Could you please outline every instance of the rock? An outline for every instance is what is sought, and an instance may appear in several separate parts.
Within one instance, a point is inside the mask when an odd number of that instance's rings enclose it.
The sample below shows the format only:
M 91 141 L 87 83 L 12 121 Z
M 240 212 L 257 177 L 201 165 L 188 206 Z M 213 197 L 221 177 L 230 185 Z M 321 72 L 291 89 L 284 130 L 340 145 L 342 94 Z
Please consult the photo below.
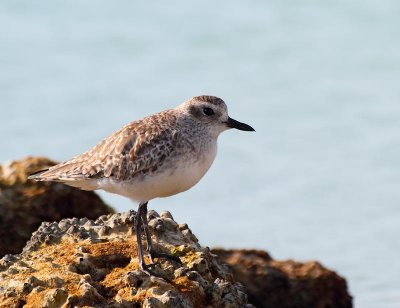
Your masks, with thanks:
M 95 193 L 83 191 L 65 185 L 61 183 L 47 182 L 36 182 L 27 180 L 28 176 L 36 171 L 44 169 L 56 163 L 45 158 L 39 158 L 29 157 L 24 159 L 1 165 L 0 166 L 0 255 L 19 253 L 33 232 L 38 228 L 42 221 L 54 221 L 69 217 L 87 217 L 87 219 L 94 219 L 101 215 L 114 212 Z
M 0 260 L 0 307 L 26 306 L 27 307 L 170 307 L 254 307 L 247 304 L 247 298 L 242 285 L 233 281 L 228 267 L 220 264 L 208 248 L 201 247 L 187 225 L 182 228 L 167 214 L 159 215 L 153 211 L 149 213 L 150 229 L 155 246 L 160 252 L 170 253 L 180 258 L 183 265 L 159 258 L 152 270 L 165 278 L 150 276 L 138 270 L 137 245 L 133 228 L 135 211 L 125 213 L 104 215 L 95 220 L 72 218 L 50 223 L 44 221 L 20 254 L 12 256 L 7 255 Z
M 345 280 L 334 272 L 325 268 L 317 262 L 311 262 L 301 263 L 290 260 L 286 261 L 277 261 L 272 259 L 265 251 L 251 250 L 231 250 L 215 249 L 211 251 L 219 256 L 220 260 L 224 263 L 228 264 L 232 271 L 234 280 L 242 283 L 249 298 L 249 302 L 257 307 L 303 308 L 326 308 L 330 307 L 341 308 L 348 308 L 352 307 L 352 299 L 347 290 L 347 285 Z
M 187 224 L 178 224 L 167 210 L 159 214 L 153 210 L 148 213 L 149 225 L 156 249 L 179 256 L 183 266 L 160 258 L 153 269 L 165 278 L 150 277 L 138 270 L 137 249 L 133 226 L 135 211 L 112 215 L 113 210 L 103 203 L 96 194 L 69 187 L 59 183 L 33 182 L 26 179 L 29 174 L 53 165 L 53 161 L 43 158 L 28 158 L 0 166 L 0 256 L 5 255 L 0 261 L 0 307 L 126 307 L 268 307 L 293 308 L 312 307 L 320 308 L 335 307 L 352 307 L 352 299 L 347 290 L 346 280 L 315 262 L 300 263 L 293 261 L 275 261 L 266 252 L 253 250 L 210 250 L 201 246 Z M 11 255 L 19 252 L 31 236 L 21 254 Z M 40 225 L 39 230 L 31 234 Z

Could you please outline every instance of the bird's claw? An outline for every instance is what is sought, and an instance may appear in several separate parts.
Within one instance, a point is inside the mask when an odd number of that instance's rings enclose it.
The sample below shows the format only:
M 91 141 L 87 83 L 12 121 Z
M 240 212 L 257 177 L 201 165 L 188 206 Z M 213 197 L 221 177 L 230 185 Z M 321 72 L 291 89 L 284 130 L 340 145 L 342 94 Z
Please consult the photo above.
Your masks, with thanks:
M 165 281 L 170 283 L 171 281 L 170 279 L 161 275 L 157 273 L 151 269 L 150 268 L 150 267 L 154 267 L 154 264 L 148 264 L 150 265 L 144 264 L 140 264 L 140 271 L 141 271 L 147 275 L 149 276 L 153 276 L 159 278 L 164 279 Z
M 154 263 L 154 258 L 160 258 L 165 259 L 176 262 L 177 263 L 180 265 L 182 265 L 180 258 L 170 254 L 158 252 L 153 250 L 151 250 L 150 252 L 149 250 L 150 259 L 153 265 Z

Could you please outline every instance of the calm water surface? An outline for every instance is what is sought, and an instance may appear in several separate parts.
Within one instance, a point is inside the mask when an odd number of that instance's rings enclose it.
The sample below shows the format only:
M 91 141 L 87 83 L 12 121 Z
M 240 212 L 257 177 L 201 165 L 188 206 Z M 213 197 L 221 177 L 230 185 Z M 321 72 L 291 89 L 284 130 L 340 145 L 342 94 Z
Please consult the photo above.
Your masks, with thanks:
M 218 157 L 210 171 L 198 185 L 184 194 L 151 202 L 149 208 L 170 210 L 178 221 L 188 223 L 205 246 L 263 248 L 279 259 L 316 260 L 346 276 L 357 307 L 400 307 L 400 172 L 400 121 L 400 3 L 396 1 L 308 1 L 303 3 L 288 1 L 207 1 L 191 4 L 176 1 L 144 3 L 97 1 L 6 1 L 0 3 L 0 161 L 6 161 L 30 155 L 43 155 L 62 161 L 87 149 L 125 123 L 160 110 L 169 108 L 192 96 L 206 93 L 221 96 L 228 104 L 231 116 L 255 126 L 257 133 L 230 131 L 220 136 Z M 122 198 L 101 192 L 102 197 L 120 212 L 136 206 Z

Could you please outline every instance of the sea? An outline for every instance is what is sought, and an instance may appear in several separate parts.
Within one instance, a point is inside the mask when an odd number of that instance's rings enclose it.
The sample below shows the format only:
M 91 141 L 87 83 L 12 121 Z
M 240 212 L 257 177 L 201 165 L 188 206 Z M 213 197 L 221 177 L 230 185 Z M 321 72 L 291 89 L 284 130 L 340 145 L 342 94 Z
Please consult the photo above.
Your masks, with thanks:
M 220 135 L 218 154 L 214 164 L 200 183 L 187 192 L 172 197 L 150 201 L 149 208 L 159 211 L 168 209 L 179 223 L 187 223 L 203 245 L 211 247 L 266 249 L 275 259 L 316 260 L 346 278 L 356 308 L 400 307 L 400 2 L 392 0 L 227 1 L 106 1 L 102 0 L 68 1 L 49 0 L 35 1 L 1 0 L 0 8 L 0 161 L 5 162 L 33 155 L 63 161 L 88 149 L 126 123 L 150 114 L 173 107 L 193 96 L 207 94 L 219 96 L 226 101 L 231 117 L 251 125 L 256 129 L 255 133 L 230 130 Z M 101 197 L 118 211 L 135 210 L 137 205 L 122 197 L 100 192 Z

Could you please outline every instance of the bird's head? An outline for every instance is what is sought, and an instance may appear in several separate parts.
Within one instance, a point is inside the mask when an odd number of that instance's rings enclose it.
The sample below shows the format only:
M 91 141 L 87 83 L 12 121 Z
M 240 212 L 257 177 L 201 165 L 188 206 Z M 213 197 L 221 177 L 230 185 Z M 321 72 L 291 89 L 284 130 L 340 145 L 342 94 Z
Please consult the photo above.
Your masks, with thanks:
M 217 135 L 226 130 L 232 128 L 245 131 L 255 131 L 252 127 L 244 123 L 235 120 L 229 117 L 227 107 L 224 101 L 218 97 L 212 96 L 202 95 L 204 96 L 197 96 L 190 99 L 182 104 L 177 108 L 183 109 L 185 113 L 189 114 L 190 117 L 204 125 L 206 125 Z

